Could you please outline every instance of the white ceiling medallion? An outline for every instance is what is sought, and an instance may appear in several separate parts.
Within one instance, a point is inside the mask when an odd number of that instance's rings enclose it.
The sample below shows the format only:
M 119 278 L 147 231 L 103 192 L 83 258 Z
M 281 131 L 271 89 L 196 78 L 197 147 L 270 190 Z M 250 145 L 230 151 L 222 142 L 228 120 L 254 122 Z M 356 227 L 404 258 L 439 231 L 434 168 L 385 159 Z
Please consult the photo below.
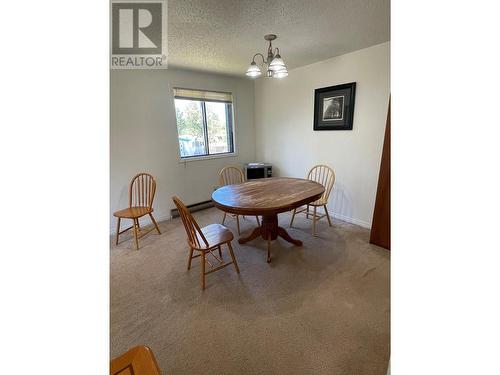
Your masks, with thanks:
M 246 72 L 246 75 L 252 78 L 256 78 L 262 75 L 262 70 L 266 70 L 266 76 L 269 78 L 283 78 L 289 75 L 285 64 L 279 53 L 279 48 L 275 48 L 273 52 L 272 43 L 273 40 L 277 39 L 277 36 L 273 34 L 264 35 L 264 39 L 269 42 L 267 53 L 267 61 L 261 53 L 256 53 L 253 57 L 252 61 L 249 67 Z M 262 63 L 258 65 L 255 61 L 256 56 L 260 56 L 262 59 Z

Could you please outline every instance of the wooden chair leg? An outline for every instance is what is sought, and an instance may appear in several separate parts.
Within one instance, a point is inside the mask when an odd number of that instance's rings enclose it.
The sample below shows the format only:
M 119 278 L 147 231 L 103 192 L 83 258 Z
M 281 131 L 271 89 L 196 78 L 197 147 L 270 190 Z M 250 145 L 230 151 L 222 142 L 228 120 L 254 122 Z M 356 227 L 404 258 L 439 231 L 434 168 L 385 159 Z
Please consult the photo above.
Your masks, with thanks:
M 293 211 L 292 217 L 291 220 L 289 227 L 292 227 L 293 223 L 296 213 L 296 207 Z
M 120 226 L 121 218 L 118 217 L 117 223 L 116 240 L 116 245 L 118 245 L 119 241 Z
M 221 247 L 219 244 L 218 248 L 218 252 L 221 259 L 222 259 L 222 254 Z
M 136 246 L 136 250 L 139 250 L 138 237 L 138 225 L 139 227 L 138 221 L 137 219 L 133 219 L 134 221 L 134 234 Z
M 258 216 L 255 216 L 256 218 L 257 223 L 260 228 L 260 221 Z
M 307 219 L 309 219 L 309 205 L 307 205 L 306 216 Z
M 190 270 L 191 266 L 192 259 L 193 253 L 193 248 L 190 248 L 188 263 L 188 265 L 187 269 Z
M 152 214 L 150 212 L 149 215 L 154 225 L 155 226 L 158 233 L 159 234 L 161 234 L 159 227 Z
M 222 219 L 222 224 L 223 226 L 226 218 L 226 214 L 227 215 L 225 211 L 224 213 L 223 220 Z
M 227 243 L 229 249 L 230 255 L 232 259 L 235 269 L 238 274 L 240 273 L 239 268 L 237 264 L 237 263 L 233 250 L 232 246 L 230 242 Z
M 314 206 L 313 207 L 313 220 L 312 233 L 314 237 L 316 234 L 316 219 L 317 221 L 316 212 L 316 208 L 318 207 Z
M 201 263 L 201 282 L 202 290 L 206 289 L 205 288 L 205 265 L 206 267 L 205 257 L 206 253 L 202 249 L 201 257 L 200 255 Z
M 328 220 L 329 226 L 331 227 L 332 225 L 330 217 L 328 213 L 327 206 L 325 203 L 324 207 L 325 213 Z
M 237 231 L 239 236 L 241 234 L 240 231 L 239 215 L 236 215 L 237 227 Z
M 267 262 L 269 263 L 271 260 L 271 239 L 268 239 L 267 254 Z

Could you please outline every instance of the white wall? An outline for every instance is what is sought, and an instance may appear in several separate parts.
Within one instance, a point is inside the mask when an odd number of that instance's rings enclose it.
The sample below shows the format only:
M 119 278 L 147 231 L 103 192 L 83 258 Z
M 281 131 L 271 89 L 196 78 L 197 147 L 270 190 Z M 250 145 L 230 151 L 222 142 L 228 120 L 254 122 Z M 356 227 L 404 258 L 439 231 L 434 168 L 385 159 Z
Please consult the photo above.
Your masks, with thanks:
M 282 80 L 260 79 L 256 81 L 255 88 L 256 153 L 257 160 L 272 163 L 275 172 L 282 176 L 303 177 L 312 166 L 319 163 L 330 165 L 336 173 L 336 180 L 328 209 L 336 216 L 366 227 L 371 227 L 390 90 L 390 42 L 291 70 L 288 77 Z M 314 89 L 351 82 L 357 82 L 356 90 L 353 131 L 313 131 Z
M 128 186 L 132 177 L 140 171 L 147 171 L 157 178 L 157 191 L 154 204 L 155 216 L 158 220 L 169 218 L 170 209 L 174 206 L 171 200 L 171 195 L 178 195 L 187 205 L 210 199 L 213 188 L 218 182 L 218 170 L 227 165 L 241 165 L 255 159 L 254 96 L 253 82 L 246 79 L 187 71 L 169 69 L 160 71 L 148 70 L 112 70 L 110 76 L 111 97 L 110 160 L 110 233 L 116 233 L 116 219 L 111 215 L 115 211 L 128 206 Z M 235 117 L 236 147 L 237 156 L 224 158 L 180 163 L 175 114 L 172 91 L 175 86 L 181 87 L 228 91 L 233 92 Z
M 110 231 L 114 234 L 116 222 L 111 213 L 128 205 L 128 185 L 131 178 L 140 171 L 148 171 L 156 177 L 158 184 L 154 207 L 156 217 L 160 220 L 168 218 L 172 204 L 170 196 L 177 194 L 188 204 L 209 200 L 212 189 L 217 185 L 217 172 L 224 166 L 258 160 L 273 163 L 275 175 L 303 177 L 311 166 L 322 162 L 333 167 L 337 178 L 328 209 L 338 217 L 368 227 L 371 223 L 375 198 L 390 87 L 389 76 L 389 42 L 292 70 L 287 78 L 282 80 L 258 79 L 255 83 L 247 79 L 172 69 L 157 71 L 138 70 L 134 71 L 111 71 L 110 188 Z M 174 86 L 227 91 L 233 92 L 235 101 L 236 157 L 180 163 L 172 91 Z M 314 89 L 353 81 L 357 82 L 353 131 L 313 131 Z

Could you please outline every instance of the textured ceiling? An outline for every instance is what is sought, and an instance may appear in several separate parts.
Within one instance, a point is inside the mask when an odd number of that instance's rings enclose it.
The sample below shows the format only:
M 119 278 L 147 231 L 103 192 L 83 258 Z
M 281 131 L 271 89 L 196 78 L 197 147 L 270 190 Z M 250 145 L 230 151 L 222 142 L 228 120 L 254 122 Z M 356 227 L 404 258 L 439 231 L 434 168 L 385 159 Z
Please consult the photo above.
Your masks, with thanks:
M 282 56 L 289 68 L 295 68 L 390 40 L 389 0 L 288 0 L 284 1 L 258 0 L 241 1 L 219 0 L 168 0 L 168 66 L 243 76 L 254 54 L 258 52 L 265 54 L 267 43 L 263 38 L 265 34 L 271 33 L 278 34 L 278 39 L 272 45 L 279 47 Z

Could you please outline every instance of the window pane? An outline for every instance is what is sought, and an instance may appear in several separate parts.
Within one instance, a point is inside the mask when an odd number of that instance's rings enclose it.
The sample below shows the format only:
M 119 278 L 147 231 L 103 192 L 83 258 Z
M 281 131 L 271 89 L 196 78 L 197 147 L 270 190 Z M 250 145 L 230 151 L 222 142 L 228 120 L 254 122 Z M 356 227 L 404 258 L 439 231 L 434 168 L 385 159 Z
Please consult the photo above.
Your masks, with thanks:
M 203 123 L 202 102 L 193 100 L 175 99 L 175 103 L 179 142 L 180 151 L 181 157 L 186 157 L 207 154 L 206 150 L 204 128 Z
M 206 109 L 207 123 L 209 147 L 210 154 L 214 154 L 232 152 L 232 135 L 230 130 L 232 125 L 231 124 L 232 119 L 228 112 L 228 106 L 231 104 L 216 102 L 205 102 Z

